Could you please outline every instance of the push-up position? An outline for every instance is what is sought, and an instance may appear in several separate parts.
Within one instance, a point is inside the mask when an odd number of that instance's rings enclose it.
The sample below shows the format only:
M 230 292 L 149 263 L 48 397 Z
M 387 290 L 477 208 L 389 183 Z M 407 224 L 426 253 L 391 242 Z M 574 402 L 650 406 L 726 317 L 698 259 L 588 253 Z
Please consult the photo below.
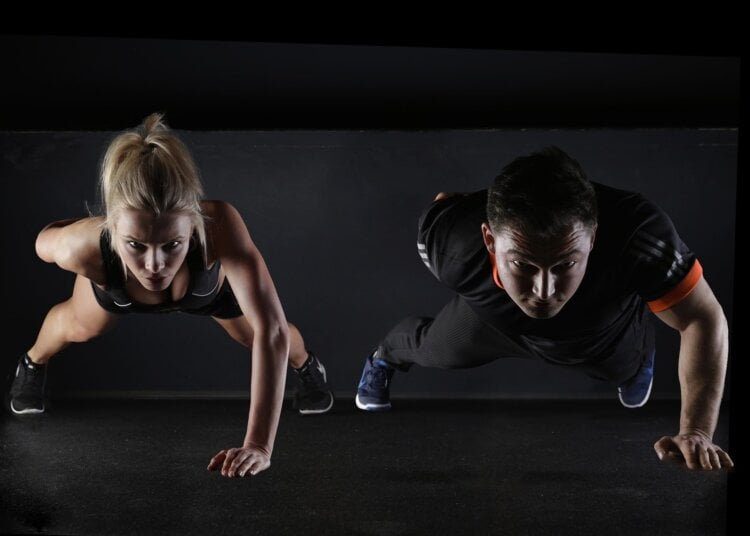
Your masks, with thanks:
M 655 341 L 652 313 L 680 333 L 679 372 L 682 402 L 678 435 L 661 437 L 654 446 L 659 459 L 683 460 L 690 469 L 719 469 L 733 466 L 730 456 L 712 441 L 720 409 L 728 357 L 728 330 L 725 315 L 704 277 L 697 256 L 683 243 L 667 215 L 643 196 L 588 181 L 577 161 L 555 147 L 513 160 L 502 171 L 489 189 L 467 194 L 440 193 L 421 215 L 418 227 L 418 253 L 429 270 L 457 294 L 434 318 L 412 317 L 404 319 L 389 332 L 366 361 L 357 392 L 356 405 L 365 411 L 389 410 L 391 378 L 396 370 L 407 371 L 414 363 L 425 367 L 462 368 L 479 366 L 503 357 L 536 357 L 551 364 L 573 368 L 617 386 L 621 403 L 630 409 L 644 405 L 649 397 L 653 380 Z
M 54 222 L 43 229 L 38 236 L 35 248 L 40 258 L 77 274 L 71 298 L 50 309 L 32 347 L 19 359 L 10 393 L 10 409 L 17 414 L 43 413 L 45 409 L 44 387 L 47 361 L 72 342 L 85 342 L 109 330 L 123 314 L 181 312 L 212 317 L 230 336 L 251 350 L 252 368 L 249 415 L 246 434 L 241 447 L 221 451 L 209 461 L 209 470 L 220 469 L 224 476 L 252 475 L 269 467 L 284 394 L 287 362 L 293 367 L 297 380 L 295 405 L 302 414 L 327 412 L 334 402 L 322 363 L 307 350 L 298 328 L 287 322 L 270 274 L 238 211 L 228 202 L 204 199 L 198 171 L 188 149 L 164 123 L 160 115 L 153 114 L 137 129 L 119 134 L 110 144 L 103 159 L 100 184 L 105 215 Z

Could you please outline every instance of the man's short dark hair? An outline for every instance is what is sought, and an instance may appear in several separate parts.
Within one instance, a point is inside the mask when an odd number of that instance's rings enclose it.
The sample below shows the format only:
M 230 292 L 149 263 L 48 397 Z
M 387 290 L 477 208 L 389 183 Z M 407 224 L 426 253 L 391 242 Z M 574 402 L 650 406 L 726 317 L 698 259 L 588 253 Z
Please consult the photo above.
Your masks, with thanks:
M 516 158 L 503 168 L 488 191 L 487 216 L 490 227 L 494 232 L 510 229 L 528 236 L 547 238 L 563 234 L 578 221 L 590 228 L 597 223 L 598 212 L 595 192 L 579 163 L 557 147 L 550 146 L 532 154 Z

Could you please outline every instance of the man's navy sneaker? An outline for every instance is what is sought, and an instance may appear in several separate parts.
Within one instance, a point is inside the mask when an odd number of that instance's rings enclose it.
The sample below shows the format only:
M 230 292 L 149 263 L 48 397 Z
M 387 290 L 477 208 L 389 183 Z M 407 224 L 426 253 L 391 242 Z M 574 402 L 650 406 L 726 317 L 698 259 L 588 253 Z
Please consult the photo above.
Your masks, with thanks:
M 389 392 L 391 381 L 395 368 L 384 360 L 376 358 L 374 358 L 374 354 L 367 358 L 359 384 L 355 400 L 356 406 L 360 409 L 368 411 L 382 411 L 389 410 L 391 406 Z
M 649 398 L 653 382 L 655 351 L 652 351 L 642 365 L 635 377 L 630 380 L 618 388 L 618 392 L 619 398 L 623 406 L 627 408 L 637 408 L 645 405 Z

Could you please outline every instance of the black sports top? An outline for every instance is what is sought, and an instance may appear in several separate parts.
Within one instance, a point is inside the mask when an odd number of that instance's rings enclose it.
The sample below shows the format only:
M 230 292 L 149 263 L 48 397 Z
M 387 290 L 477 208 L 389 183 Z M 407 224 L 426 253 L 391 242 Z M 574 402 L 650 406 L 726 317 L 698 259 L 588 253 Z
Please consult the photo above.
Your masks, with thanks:
M 599 218 L 594 247 L 589 257 L 587 269 L 580 287 L 557 315 L 548 319 L 535 319 L 525 315 L 503 290 L 494 261 L 486 249 L 480 227 L 486 220 L 487 190 L 453 196 L 430 204 L 420 217 L 418 231 L 418 251 L 424 263 L 439 280 L 461 295 L 482 320 L 511 338 L 530 356 L 537 356 L 555 363 L 571 365 L 584 362 L 592 362 L 644 353 L 653 342 L 649 339 L 648 310 L 659 312 L 677 303 L 694 289 L 703 274 L 700 263 L 680 238 L 666 213 L 642 195 L 593 183 L 598 198 Z
M 100 244 L 106 279 L 106 288 L 102 289 L 92 282 L 92 286 L 98 303 L 107 311 L 118 314 L 134 312 L 163 313 L 178 311 L 195 314 L 212 314 L 216 300 L 220 293 L 229 292 L 228 281 L 220 288 L 219 279 L 220 262 L 216 261 L 210 269 L 206 268 L 203 258 L 198 248 L 194 248 L 189 251 L 186 258 L 190 278 L 185 295 L 180 300 L 154 304 L 145 304 L 134 302 L 129 296 L 126 291 L 122 262 L 111 248 L 109 234 L 106 230 L 101 233 Z

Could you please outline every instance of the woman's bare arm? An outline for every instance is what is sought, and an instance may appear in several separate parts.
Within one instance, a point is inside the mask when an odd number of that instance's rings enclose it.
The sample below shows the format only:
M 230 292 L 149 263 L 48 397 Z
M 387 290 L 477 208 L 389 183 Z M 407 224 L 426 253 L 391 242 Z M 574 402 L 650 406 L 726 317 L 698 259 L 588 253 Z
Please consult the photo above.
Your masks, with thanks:
M 89 218 L 70 219 L 53 222 L 48 225 L 38 234 L 35 245 L 37 255 L 45 262 L 57 264 L 61 268 L 84 276 L 96 282 L 102 282 L 102 265 L 99 241 L 103 219 L 99 217 L 87 217 Z

